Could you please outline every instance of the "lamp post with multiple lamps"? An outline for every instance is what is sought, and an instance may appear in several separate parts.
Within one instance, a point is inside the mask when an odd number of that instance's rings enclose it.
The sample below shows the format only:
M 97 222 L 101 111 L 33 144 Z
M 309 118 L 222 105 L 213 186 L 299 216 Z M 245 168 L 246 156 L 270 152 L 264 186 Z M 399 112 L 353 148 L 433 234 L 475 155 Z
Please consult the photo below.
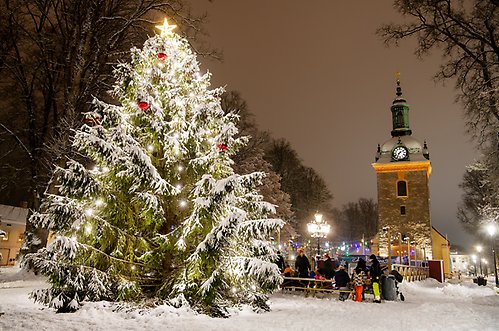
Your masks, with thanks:
M 317 238 L 317 255 L 320 255 L 320 239 L 322 238 L 326 238 L 328 234 L 330 231 L 330 225 L 325 222 L 322 218 L 322 214 L 318 213 L 317 212 L 314 216 L 314 220 L 311 222 L 307 224 L 307 228 L 312 238 Z
M 497 227 L 493 224 L 489 224 L 487 227 L 487 231 L 488 233 L 491 237 L 492 260 L 492 266 L 494 270 L 495 279 L 495 283 L 496 287 L 499 287 L 499 282 L 497 270 L 495 247 L 495 235 L 497 231 Z

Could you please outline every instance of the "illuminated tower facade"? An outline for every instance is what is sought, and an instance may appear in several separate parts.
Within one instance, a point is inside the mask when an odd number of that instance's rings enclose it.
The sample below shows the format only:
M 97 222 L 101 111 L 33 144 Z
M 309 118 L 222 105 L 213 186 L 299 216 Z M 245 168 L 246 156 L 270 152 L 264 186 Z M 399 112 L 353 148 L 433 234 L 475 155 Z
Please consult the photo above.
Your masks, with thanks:
M 406 257 L 408 244 L 400 245 L 401 239 L 406 238 L 410 243 L 411 259 L 432 258 L 432 230 L 430 210 L 429 178 L 432 170 L 426 141 L 422 144 L 412 136 L 412 131 L 409 125 L 409 107 L 402 95 L 402 91 L 399 80 L 397 80 L 396 97 L 391 107 L 392 121 L 391 139 L 378 146 L 375 161 L 372 165 L 377 175 L 378 211 L 378 225 L 377 239 L 379 247 L 379 255 L 388 257 L 388 247 L 392 247 L 396 250 L 405 247 L 406 251 L 401 255 Z M 397 251 L 392 250 L 389 254 L 394 256 L 399 255 Z M 392 239 L 389 246 L 388 235 Z

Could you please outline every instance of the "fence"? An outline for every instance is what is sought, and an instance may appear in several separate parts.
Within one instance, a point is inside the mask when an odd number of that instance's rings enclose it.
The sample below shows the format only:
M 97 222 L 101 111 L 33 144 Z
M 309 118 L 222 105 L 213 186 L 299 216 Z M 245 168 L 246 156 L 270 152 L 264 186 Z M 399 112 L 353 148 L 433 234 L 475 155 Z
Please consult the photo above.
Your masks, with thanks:
M 421 280 L 425 279 L 429 277 L 429 268 L 427 267 L 422 267 L 405 265 L 397 264 L 393 264 L 392 266 L 392 270 L 396 270 L 398 272 L 403 276 L 406 281 L 414 281 Z

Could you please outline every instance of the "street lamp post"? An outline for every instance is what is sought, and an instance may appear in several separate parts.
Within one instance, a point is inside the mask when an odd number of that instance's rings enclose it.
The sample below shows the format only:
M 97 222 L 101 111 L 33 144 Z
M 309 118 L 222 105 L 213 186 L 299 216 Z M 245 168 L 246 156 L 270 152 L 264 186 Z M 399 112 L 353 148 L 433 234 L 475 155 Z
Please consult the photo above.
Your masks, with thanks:
M 488 261 L 484 258 L 482 258 L 482 262 L 484 263 L 484 275 L 487 279 L 489 271 L 488 266 Z
M 398 253 L 399 257 L 399 264 L 403 264 L 402 261 L 402 235 L 399 231 L 398 236 L 398 241 L 399 255 Z
M 406 240 L 407 246 L 407 255 L 408 259 L 407 259 L 409 267 L 410 265 L 411 256 L 410 247 L 410 238 L 407 236 L 403 238 L 404 240 L 405 242 Z
M 322 218 L 322 214 L 316 213 L 314 216 L 314 221 L 311 222 L 307 224 L 307 228 L 309 233 L 310 233 L 312 238 L 317 238 L 317 255 L 320 255 L 320 239 L 322 238 L 326 238 L 328 233 L 330 232 L 330 225 L 325 222 Z
M 471 257 L 474 265 L 474 275 L 476 276 L 478 275 L 476 263 L 477 258 L 476 255 L 472 255 Z
M 481 245 L 477 245 L 476 248 L 476 249 L 479 254 L 478 253 L 479 266 L 480 274 L 483 275 L 482 266 L 482 262 L 481 255 L 482 249 L 483 249 Z
M 498 277 L 496 260 L 495 247 L 495 238 L 494 238 L 496 231 L 496 226 L 493 224 L 489 224 L 487 227 L 487 231 L 491 237 L 492 258 L 493 263 L 492 263 L 494 271 L 496 288 L 497 287 L 499 287 L 499 281 Z
M 392 269 L 391 249 L 391 235 L 390 226 L 386 226 L 382 228 L 382 230 L 387 233 L 386 234 L 388 238 L 388 242 L 387 247 L 388 245 L 388 270 L 391 271 Z

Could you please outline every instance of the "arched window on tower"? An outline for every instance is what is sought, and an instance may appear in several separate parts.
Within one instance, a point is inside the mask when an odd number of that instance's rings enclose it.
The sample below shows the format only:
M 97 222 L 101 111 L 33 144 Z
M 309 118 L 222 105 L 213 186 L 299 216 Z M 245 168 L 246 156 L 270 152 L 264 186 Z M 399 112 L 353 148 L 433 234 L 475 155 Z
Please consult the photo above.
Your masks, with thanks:
M 396 128 L 403 128 L 404 126 L 404 118 L 402 110 L 402 108 L 398 108 L 397 111 L 395 120 L 395 124 Z
M 397 181 L 397 197 L 406 197 L 408 196 L 407 191 L 407 182 L 404 180 L 401 180 Z

